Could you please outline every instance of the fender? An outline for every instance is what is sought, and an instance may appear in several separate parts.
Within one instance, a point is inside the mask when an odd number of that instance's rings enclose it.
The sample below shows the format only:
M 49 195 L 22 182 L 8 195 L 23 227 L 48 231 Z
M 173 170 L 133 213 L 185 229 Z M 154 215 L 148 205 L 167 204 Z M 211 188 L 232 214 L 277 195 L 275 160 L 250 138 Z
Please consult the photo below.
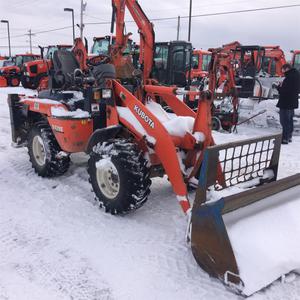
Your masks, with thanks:
M 88 140 L 87 148 L 85 152 L 88 154 L 92 151 L 93 145 L 94 147 L 97 143 L 106 141 L 115 137 L 119 133 L 123 130 L 123 127 L 120 125 L 115 125 L 117 126 L 113 126 L 105 128 L 95 130 Z

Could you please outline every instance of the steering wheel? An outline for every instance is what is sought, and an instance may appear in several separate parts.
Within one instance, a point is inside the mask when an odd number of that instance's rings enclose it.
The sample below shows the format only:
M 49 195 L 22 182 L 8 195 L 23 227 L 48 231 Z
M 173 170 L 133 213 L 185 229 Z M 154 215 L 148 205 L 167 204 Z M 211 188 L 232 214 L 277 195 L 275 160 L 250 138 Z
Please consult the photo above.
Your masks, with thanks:
M 111 60 L 110 56 L 108 55 L 101 54 L 101 55 L 94 57 L 92 57 L 92 58 L 88 60 L 88 64 L 91 66 L 100 66 L 98 65 L 109 63 Z

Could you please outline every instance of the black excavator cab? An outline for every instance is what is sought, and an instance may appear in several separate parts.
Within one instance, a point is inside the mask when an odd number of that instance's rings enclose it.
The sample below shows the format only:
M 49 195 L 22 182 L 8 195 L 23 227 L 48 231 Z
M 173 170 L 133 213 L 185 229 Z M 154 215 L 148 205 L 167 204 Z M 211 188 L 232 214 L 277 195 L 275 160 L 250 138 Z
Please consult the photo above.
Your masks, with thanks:
M 163 42 L 155 43 L 154 56 L 154 61 L 152 71 L 152 78 L 156 79 L 159 83 L 167 85 L 176 85 L 180 87 L 184 87 L 188 85 L 188 73 L 191 65 L 192 47 L 191 43 L 183 41 L 172 41 L 170 42 Z

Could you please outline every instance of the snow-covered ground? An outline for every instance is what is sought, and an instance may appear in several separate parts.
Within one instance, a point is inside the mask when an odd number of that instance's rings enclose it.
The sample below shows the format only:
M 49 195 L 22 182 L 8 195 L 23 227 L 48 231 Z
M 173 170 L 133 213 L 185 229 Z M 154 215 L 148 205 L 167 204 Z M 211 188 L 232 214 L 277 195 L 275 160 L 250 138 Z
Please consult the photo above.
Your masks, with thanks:
M 0 93 L 0 285 L 0 299 L 44 300 L 85 299 L 176 299 L 234 300 L 243 298 L 227 290 L 225 286 L 202 271 L 193 258 L 190 248 L 185 243 L 186 220 L 183 215 L 169 183 L 166 179 L 153 179 L 149 200 L 141 209 L 124 217 L 112 216 L 103 212 L 94 201 L 86 170 L 86 157 L 82 155 L 73 155 L 71 168 L 64 176 L 52 179 L 43 179 L 37 176 L 31 168 L 25 148 L 11 148 L 10 121 L 6 98 L 9 92 L 26 92 L 20 88 L 1 88 Z M 300 276 L 296 276 L 293 281 L 283 283 L 277 281 L 267 288 L 253 295 L 250 299 L 295 300 L 300 298 Z M 296 136 L 292 144 L 282 146 L 279 177 L 284 177 L 300 171 L 300 136 Z M 239 127 L 237 134 L 215 134 L 217 143 L 242 139 L 274 132 L 272 128 Z

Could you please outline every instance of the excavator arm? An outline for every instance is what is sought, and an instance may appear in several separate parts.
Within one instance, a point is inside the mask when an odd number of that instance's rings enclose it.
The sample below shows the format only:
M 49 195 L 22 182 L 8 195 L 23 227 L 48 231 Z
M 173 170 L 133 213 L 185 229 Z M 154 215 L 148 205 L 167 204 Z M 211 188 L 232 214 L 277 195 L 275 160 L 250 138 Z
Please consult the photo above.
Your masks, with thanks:
M 154 41 L 155 41 L 153 28 L 153 24 L 149 20 L 136 0 L 112 0 L 113 11 L 114 15 L 113 22 L 115 18 L 116 28 L 116 44 L 112 46 L 112 58 L 113 62 L 116 66 L 121 65 L 122 61 L 122 55 L 123 51 L 126 47 L 127 41 L 130 34 L 124 34 L 125 26 L 125 8 L 128 9 L 138 28 L 140 36 L 140 52 L 139 61 L 143 69 L 143 76 L 144 80 L 149 79 L 152 68 L 153 62 Z

